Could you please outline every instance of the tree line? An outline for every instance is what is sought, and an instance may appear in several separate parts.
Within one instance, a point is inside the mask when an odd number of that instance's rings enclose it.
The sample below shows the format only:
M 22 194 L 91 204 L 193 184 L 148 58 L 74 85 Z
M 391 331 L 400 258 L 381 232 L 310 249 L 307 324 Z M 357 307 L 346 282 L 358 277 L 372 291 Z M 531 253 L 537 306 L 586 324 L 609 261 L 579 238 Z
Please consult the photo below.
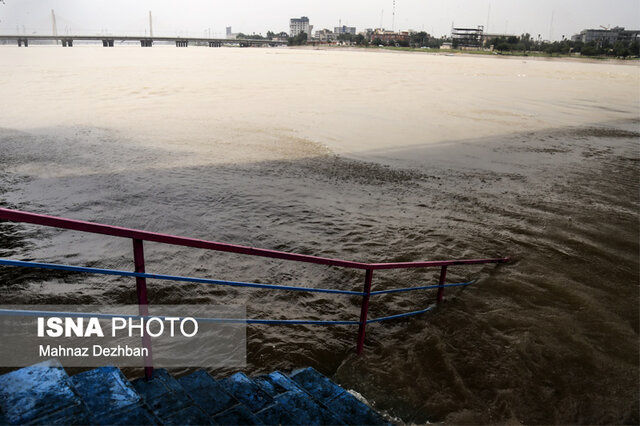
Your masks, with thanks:
M 638 40 L 618 41 L 612 44 L 606 40 L 598 41 L 592 41 L 588 43 L 566 39 L 559 41 L 549 42 L 532 39 L 531 35 L 527 33 L 520 36 L 498 37 L 489 40 L 488 45 L 493 45 L 495 50 L 502 52 L 528 52 L 533 51 L 546 53 L 550 55 L 557 54 L 564 54 L 579 53 L 585 56 L 606 56 L 619 57 L 640 56 L 640 43 Z

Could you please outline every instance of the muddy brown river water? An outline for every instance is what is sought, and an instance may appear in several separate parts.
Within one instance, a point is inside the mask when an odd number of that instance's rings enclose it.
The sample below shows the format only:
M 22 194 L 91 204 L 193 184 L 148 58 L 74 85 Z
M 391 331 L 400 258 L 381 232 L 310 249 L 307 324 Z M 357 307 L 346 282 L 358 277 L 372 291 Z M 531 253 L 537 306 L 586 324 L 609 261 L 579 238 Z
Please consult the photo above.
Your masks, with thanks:
M 449 268 L 450 281 L 480 278 L 476 286 L 448 290 L 443 306 L 419 317 L 369 326 L 364 357 L 354 356 L 354 327 L 258 326 L 248 328 L 247 371 L 253 373 L 311 365 L 367 398 L 376 407 L 405 422 L 492 423 L 639 423 L 639 348 L 640 67 L 633 65 L 415 54 L 280 49 L 80 47 L 69 49 L 36 46 L 25 49 L 0 47 L 0 206 L 238 244 L 361 261 L 412 261 L 511 255 L 509 265 Z M 342 269 L 147 244 L 147 271 L 235 280 L 361 290 L 363 274 Z M 245 303 L 250 317 L 329 319 L 357 319 L 360 300 L 321 294 L 286 293 L 150 281 L 150 303 Z M 0 257 L 132 269 L 130 241 L 2 222 L 0 226 Z M 136 303 L 132 280 L 0 268 L 0 295 L 4 303 L 57 304 Z M 433 292 L 387 295 L 372 298 L 371 315 L 375 317 L 426 307 L 434 301 Z M 378 271 L 374 276 L 374 290 L 435 282 L 437 271 Z

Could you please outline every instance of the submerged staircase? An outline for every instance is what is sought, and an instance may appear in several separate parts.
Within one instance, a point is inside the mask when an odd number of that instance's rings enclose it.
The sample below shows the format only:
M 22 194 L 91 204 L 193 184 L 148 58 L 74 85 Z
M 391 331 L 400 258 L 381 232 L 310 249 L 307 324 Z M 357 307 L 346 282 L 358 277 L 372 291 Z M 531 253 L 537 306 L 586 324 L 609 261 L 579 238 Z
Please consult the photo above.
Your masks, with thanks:
M 211 425 L 251 425 L 260 424 L 303 425 L 340 424 L 367 425 L 389 424 L 369 406 L 311 367 L 297 370 L 288 375 L 275 371 L 269 374 L 250 378 L 240 372 L 221 380 L 216 380 L 203 369 L 176 379 L 164 369 L 155 369 L 151 381 L 140 378 L 129 382 L 117 367 L 102 367 L 69 376 L 57 360 L 51 360 L 20 369 L 0 376 L 0 424 L 102 424 L 107 425 L 124 424 Z

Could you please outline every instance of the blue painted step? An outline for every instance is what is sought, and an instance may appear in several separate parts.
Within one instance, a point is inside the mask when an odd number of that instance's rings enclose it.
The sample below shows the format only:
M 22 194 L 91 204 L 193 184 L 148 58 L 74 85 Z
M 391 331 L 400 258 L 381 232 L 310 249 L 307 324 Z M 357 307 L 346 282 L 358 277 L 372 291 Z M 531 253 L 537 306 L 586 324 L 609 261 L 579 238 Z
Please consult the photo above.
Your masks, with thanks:
M 383 418 L 370 407 L 356 398 L 348 392 L 314 369 L 310 367 L 301 370 L 295 371 L 291 374 L 291 378 L 327 407 L 346 424 L 367 425 L 375 425 L 388 424 Z
M 179 378 L 178 381 L 198 407 L 202 409 L 208 416 L 213 417 L 240 403 L 235 398 L 227 393 L 221 385 L 206 372 L 201 369 L 191 374 Z
M 132 383 L 134 387 L 154 414 L 160 419 L 163 424 L 172 425 L 182 425 L 186 424 L 199 425 L 213 424 L 210 418 L 200 407 L 198 407 L 179 382 L 174 378 L 164 369 L 155 369 L 150 380 L 146 380 L 143 378 L 136 379 Z
M 271 396 L 274 397 L 288 391 L 305 391 L 297 383 L 284 374 L 278 371 L 274 371 L 274 372 L 256 377 L 254 380 L 257 384 Z
M 160 424 L 159 419 L 145 406 L 144 402 L 132 385 L 116 367 L 101 367 L 96 369 L 77 374 L 70 379 L 71 384 L 86 406 L 90 414 L 91 423 L 96 424 Z
M 257 377 L 253 380 L 275 399 L 277 407 L 282 407 L 287 414 L 296 419 L 298 424 L 327 424 L 334 425 L 345 424 L 326 407 L 289 377 L 278 371 L 275 371 L 269 374 Z M 274 424 L 292 424 L 287 422 L 286 415 L 278 422 L 263 420 L 265 423 Z M 272 414 L 268 410 L 267 414 Z
M 248 408 L 239 404 L 214 417 L 215 423 L 221 425 L 259 425 L 263 424 Z
M 3 423 L 20 425 L 28 423 L 37 424 L 88 424 L 88 413 L 80 398 L 73 392 L 69 382 L 69 377 L 57 360 L 50 360 L 20 369 L 0 376 L 0 411 L 3 417 Z
M 238 401 L 255 413 L 274 403 L 273 398 L 268 395 L 265 391 L 252 380 L 242 373 L 235 373 L 235 374 L 219 382 L 229 394 L 233 395 Z

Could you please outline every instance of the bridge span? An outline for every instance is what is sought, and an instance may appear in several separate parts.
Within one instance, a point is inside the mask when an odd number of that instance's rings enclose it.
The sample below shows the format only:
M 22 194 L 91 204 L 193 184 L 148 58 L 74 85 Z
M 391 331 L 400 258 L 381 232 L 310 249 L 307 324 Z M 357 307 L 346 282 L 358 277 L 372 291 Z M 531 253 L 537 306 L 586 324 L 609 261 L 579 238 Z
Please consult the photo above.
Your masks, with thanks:
M 240 45 L 241 47 L 260 46 L 274 46 L 286 45 L 287 41 L 280 41 L 261 39 L 234 39 L 195 37 L 129 36 L 99 35 L 0 35 L 0 40 L 12 40 L 17 42 L 18 46 L 28 47 L 30 41 L 59 41 L 63 47 L 72 47 L 74 42 L 79 40 L 86 41 L 102 41 L 103 47 L 114 47 L 116 40 L 121 41 L 139 41 L 142 47 L 152 47 L 154 42 L 175 42 L 176 47 L 186 47 L 190 44 L 202 43 L 212 47 L 220 47 L 224 45 Z

